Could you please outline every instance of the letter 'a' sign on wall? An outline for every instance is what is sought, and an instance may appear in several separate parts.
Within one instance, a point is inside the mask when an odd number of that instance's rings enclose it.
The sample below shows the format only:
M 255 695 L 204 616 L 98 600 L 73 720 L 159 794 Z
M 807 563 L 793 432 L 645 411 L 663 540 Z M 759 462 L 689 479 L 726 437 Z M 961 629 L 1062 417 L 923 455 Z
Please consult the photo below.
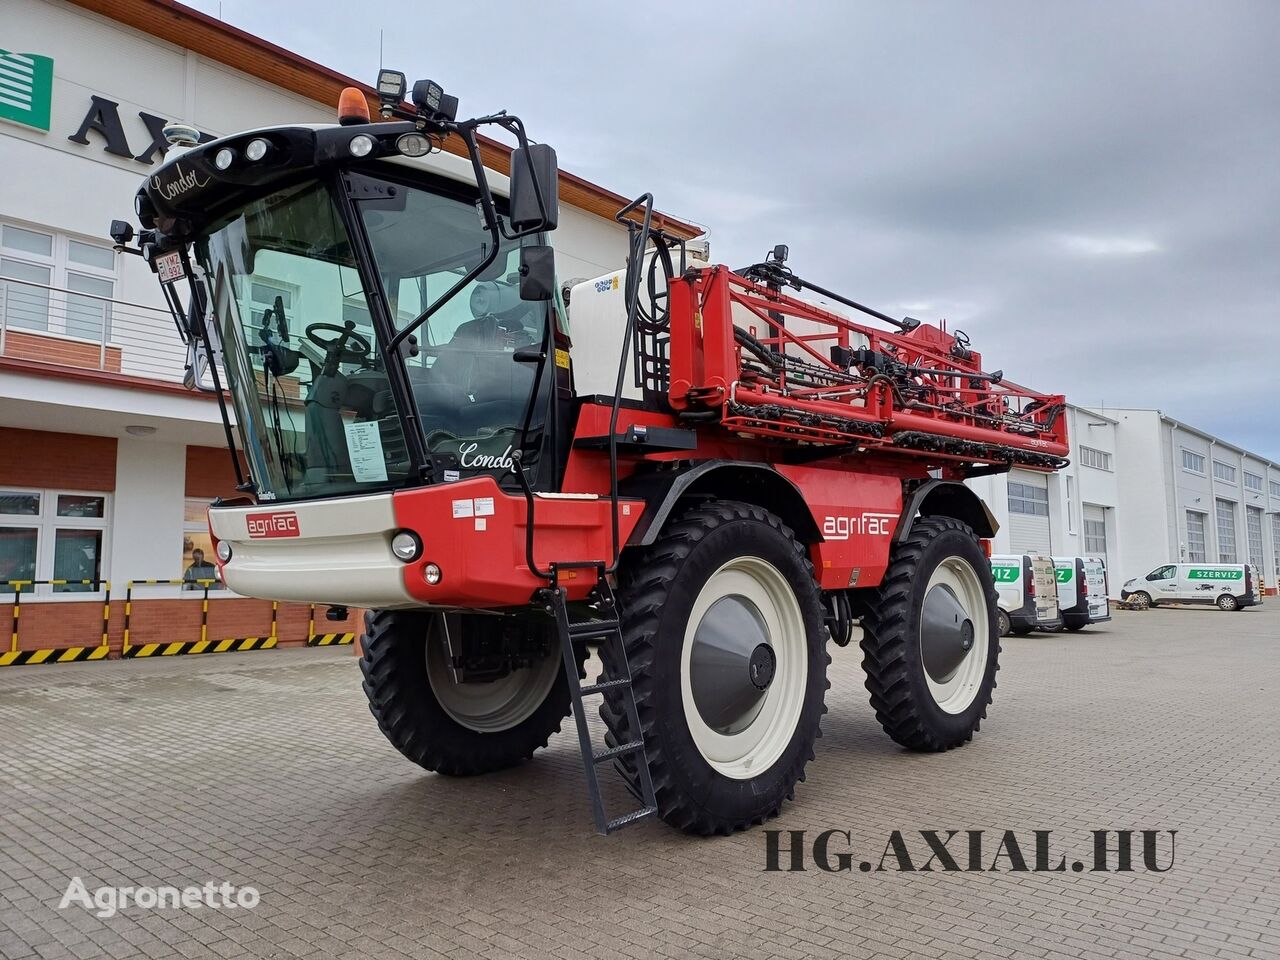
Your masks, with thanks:
M 16 53 L 0 50 L 0 118 L 43 131 L 49 131 L 53 80 L 53 58 L 32 54 Z

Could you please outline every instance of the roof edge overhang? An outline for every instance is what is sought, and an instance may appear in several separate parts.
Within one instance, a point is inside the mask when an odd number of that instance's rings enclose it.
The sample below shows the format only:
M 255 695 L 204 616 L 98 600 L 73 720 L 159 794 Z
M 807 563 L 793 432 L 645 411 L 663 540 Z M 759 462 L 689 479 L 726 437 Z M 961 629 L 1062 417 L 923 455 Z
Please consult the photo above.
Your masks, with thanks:
M 69 0 L 72 4 L 311 100 L 335 107 L 342 89 L 351 85 L 362 90 L 371 104 L 372 115 L 377 116 L 377 96 L 373 88 L 293 52 L 173 0 Z M 610 220 L 630 199 L 561 169 L 559 193 L 564 203 Z M 479 137 L 484 166 L 504 175 L 510 175 L 510 147 L 491 139 Z M 655 212 L 655 226 L 686 240 L 704 234 L 704 228 Z M 465 148 L 453 138 L 443 148 L 448 152 L 465 157 Z

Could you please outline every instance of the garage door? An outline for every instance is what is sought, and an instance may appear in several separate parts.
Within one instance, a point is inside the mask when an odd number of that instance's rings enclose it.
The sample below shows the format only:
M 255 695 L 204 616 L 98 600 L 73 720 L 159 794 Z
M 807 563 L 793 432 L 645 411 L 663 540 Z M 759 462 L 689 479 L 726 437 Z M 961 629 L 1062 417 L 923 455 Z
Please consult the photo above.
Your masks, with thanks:
M 1087 556 L 1098 556 L 1106 562 L 1107 558 L 1106 513 L 1106 508 L 1085 504 L 1083 508 L 1083 520 L 1084 550 Z M 1110 565 L 1106 564 L 1109 572 Z
M 1015 470 L 1008 475 L 1008 502 L 1010 545 L 1013 553 L 1051 553 L 1051 545 L 1048 488 L 1047 475 Z

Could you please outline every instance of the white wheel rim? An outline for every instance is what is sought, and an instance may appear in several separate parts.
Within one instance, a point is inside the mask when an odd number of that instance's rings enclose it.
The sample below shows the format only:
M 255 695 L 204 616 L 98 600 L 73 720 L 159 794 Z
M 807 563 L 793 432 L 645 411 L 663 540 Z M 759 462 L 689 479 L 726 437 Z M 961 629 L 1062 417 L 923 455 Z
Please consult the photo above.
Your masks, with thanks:
M 456 683 L 452 677 L 444 632 L 433 629 L 429 632 L 425 653 L 428 681 L 440 707 L 459 725 L 478 733 L 496 733 L 513 728 L 531 716 L 545 700 L 562 666 L 560 658 L 548 655 L 530 667 L 516 669 L 500 679 L 482 683 Z
M 990 624 L 986 597 L 981 580 L 972 566 L 961 557 L 953 556 L 943 560 L 933 572 L 925 588 L 924 602 L 928 603 L 934 589 L 946 591 L 956 602 L 971 625 L 971 643 L 952 672 L 944 677 L 935 678 L 926 664 L 924 636 L 921 641 L 921 656 L 927 686 L 934 701 L 945 713 L 958 714 L 967 709 L 977 697 L 985 675 L 990 644 Z M 925 628 L 922 610 L 921 629 Z
M 681 656 L 681 697 L 687 725 L 700 756 L 717 772 L 732 779 L 749 779 L 769 769 L 785 751 L 795 732 L 803 706 L 808 674 L 808 641 L 801 607 L 788 581 L 771 563 L 756 557 L 738 557 L 726 563 L 709 578 L 694 603 L 684 633 Z M 693 671 L 695 641 L 711 607 L 726 599 L 740 608 L 750 610 L 772 651 L 774 670 L 762 697 L 726 734 L 712 727 L 704 716 L 695 697 Z M 742 677 L 726 677 L 726 682 L 741 684 Z M 698 683 L 706 682 L 704 673 Z

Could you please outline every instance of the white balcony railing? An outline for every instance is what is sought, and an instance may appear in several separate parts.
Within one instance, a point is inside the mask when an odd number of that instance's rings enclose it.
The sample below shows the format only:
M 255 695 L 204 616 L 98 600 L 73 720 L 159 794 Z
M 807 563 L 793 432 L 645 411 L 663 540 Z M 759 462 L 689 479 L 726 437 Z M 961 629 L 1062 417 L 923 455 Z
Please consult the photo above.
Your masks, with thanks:
M 182 383 L 186 364 L 186 352 L 169 310 L 15 279 L 0 278 L 0 357 L 119 374 L 172 383 Z

